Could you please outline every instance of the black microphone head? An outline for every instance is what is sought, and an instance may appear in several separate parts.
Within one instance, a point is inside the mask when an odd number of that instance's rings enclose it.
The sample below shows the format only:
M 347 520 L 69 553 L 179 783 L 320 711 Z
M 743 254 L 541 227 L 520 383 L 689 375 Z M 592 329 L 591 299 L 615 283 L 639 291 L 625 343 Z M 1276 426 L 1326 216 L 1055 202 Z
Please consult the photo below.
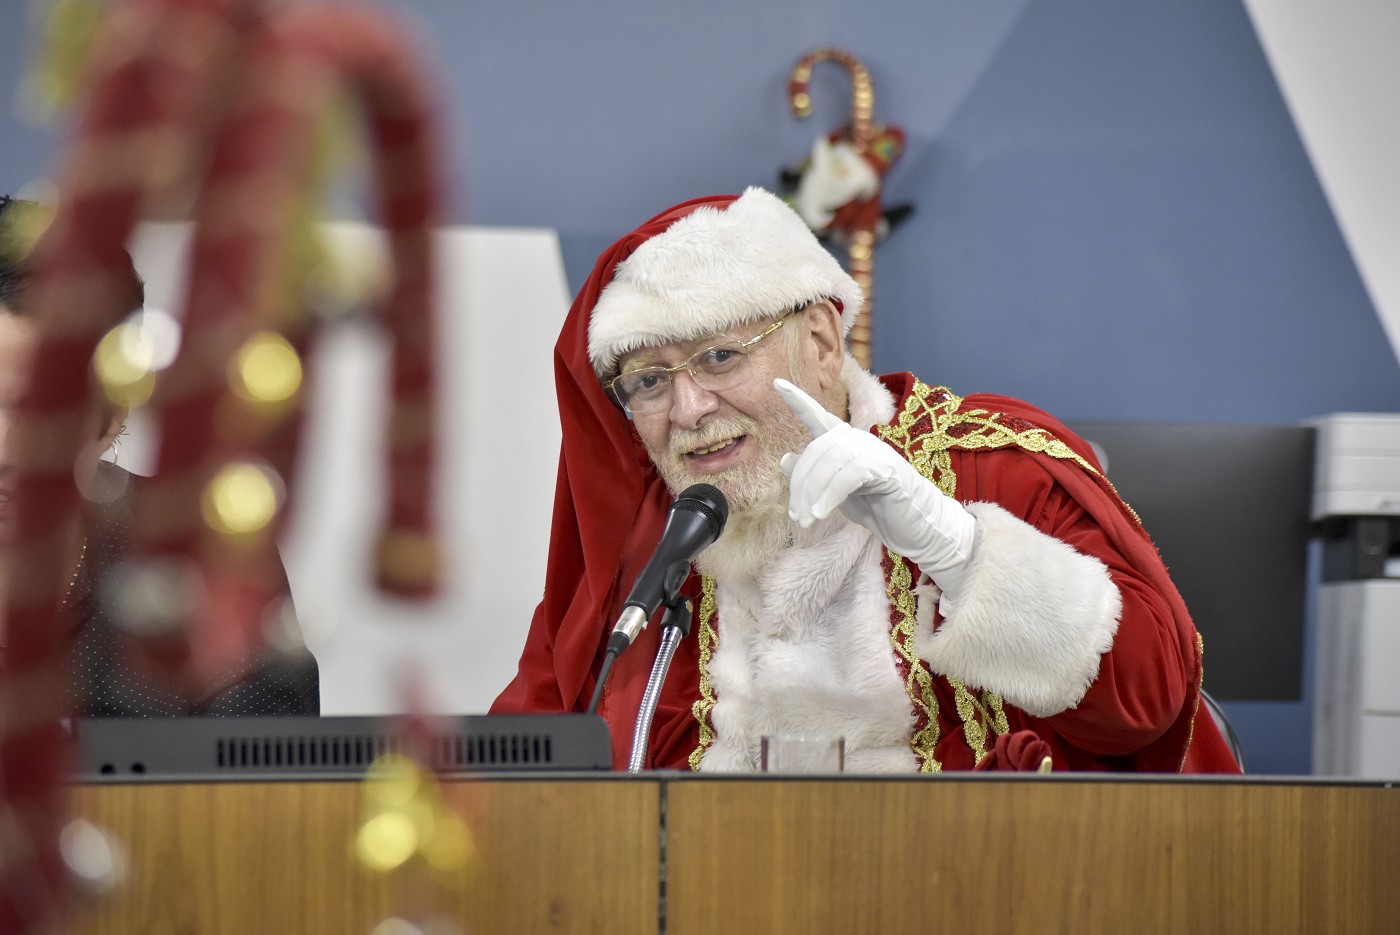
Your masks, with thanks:
M 674 600 L 694 558 L 717 539 L 723 531 L 729 512 L 727 500 L 721 491 L 712 485 L 701 483 L 689 487 L 678 496 L 671 506 L 657 547 L 637 578 L 624 606 L 643 610 L 642 627 L 662 602 L 669 603 Z
M 715 486 L 705 483 L 697 483 L 687 488 L 677 497 L 672 509 L 687 509 L 702 514 L 709 519 L 713 529 L 712 541 L 720 536 L 726 524 L 729 512 L 729 507 L 726 496 Z

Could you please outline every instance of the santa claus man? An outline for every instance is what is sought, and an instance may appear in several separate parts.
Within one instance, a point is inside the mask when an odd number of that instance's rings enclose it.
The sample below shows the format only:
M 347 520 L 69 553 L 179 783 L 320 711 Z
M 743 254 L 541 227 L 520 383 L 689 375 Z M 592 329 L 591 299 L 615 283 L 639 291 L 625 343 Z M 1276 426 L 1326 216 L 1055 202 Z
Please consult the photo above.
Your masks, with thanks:
M 791 209 L 767 191 L 751 188 L 742 195 L 700 199 L 667 209 L 605 251 L 571 308 L 555 350 L 563 440 L 545 595 L 533 619 L 517 675 L 494 704 L 497 711 L 574 711 L 586 708 L 625 594 L 657 543 L 672 496 L 696 481 L 714 484 L 729 498 L 730 518 L 722 537 L 699 556 L 685 590 L 695 598 L 695 638 L 682 643 L 661 693 L 645 762 L 650 767 L 752 772 L 764 735 L 807 734 L 843 737 L 848 772 L 893 772 L 998 767 L 1085 770 L 1238 770 L 1201 699 L 1201 643 L 1148 534 L 1106 480 L 1089 446 L 1046 413 L 1007 396 L 966 396 L 902 373 L 875 378 L 846 354 L 845 336 L 862 304 L 860 289 Z M 615 763 L 623 765 L 658 638 L 653 627 L 616 663 L 599 709 L 612 731 Z

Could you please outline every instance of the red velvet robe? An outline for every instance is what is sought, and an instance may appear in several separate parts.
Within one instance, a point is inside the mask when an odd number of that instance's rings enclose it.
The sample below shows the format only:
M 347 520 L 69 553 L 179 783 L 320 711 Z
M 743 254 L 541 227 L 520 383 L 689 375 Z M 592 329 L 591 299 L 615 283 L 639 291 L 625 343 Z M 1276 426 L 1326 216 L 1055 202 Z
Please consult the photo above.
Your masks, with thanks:
M 940 737 L 933 758 L 942 769 L 970 769 L 999 730 L 1032 730 L 1048 743 L 1056 770 L 1239 771 L 1209 713 L 1200 706 L 1201 652 L 1199 637 L 1149 537 L 1098 471 L 1089 447 L 1051 417 L 1016 399 L 975 395 L 962 401 L 958 413 L 977 409 L 1000 413 L 1004 423 L 1061 440 L 1078 458 L 1034 452 L 1016 444 L 990 449 L 952 447 L 949 453 L 959 501 L 991 501 L 1035 527 L 1104 562 L 1122 594 L 1123 610 L 1112 649 L 1101 658 L 1098 675 L 1079 705 L 1051 717 L 1037 718 L 1006 703 L 1004 724 L 977 716 L 975 728 L 987 736 L 970 738 L 946 678 L 933 678 Z M 565 436 L 545 597 L 535 614 L 517 675 L 493 705 L 495 711 L 582 711 L 592 692 L 606 639 L 624 594 L 659 538 L 671 498 L 621 414 L 602 396 L 589 368 L 581 371 L 567 322 L 557 353 Z M 685 768 L 693 762 L 702 735 L 694 706 L 699 697 L 700 653 L 694 636 L 678 649 L 654 718 L 647 764 L 651 768 Z M 616 663 L 600 708 L 612 731 L 616 766 L 627 762 L 636 712 L 658 644 L 657 627 L 649 627 Z M 901 408 L 917 384 L 909 374 L 883 378 Z M 698 598 L 699 579 L 693 576 L 686 589 Z

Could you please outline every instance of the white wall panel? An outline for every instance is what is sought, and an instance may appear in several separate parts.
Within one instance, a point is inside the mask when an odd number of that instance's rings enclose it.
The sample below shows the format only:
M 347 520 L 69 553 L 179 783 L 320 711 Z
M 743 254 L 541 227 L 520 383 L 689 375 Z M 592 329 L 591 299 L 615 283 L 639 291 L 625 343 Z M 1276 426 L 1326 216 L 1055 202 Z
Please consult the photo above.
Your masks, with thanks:
M 1335 0 L 1326 4 L 1309 0 L 1245 0 L 1245 4 L 1314 166 L 1394 350 L 1400 356 L 1400 224 L 1400 100 L 1400 59 L 1394 52 L 1400 40 L 1400 4 L 1386 0 Z
M 531 613 L 541 594 L 559 441 L 551 349 L 570 299 L 554 231 L 455 227 L 439 233 L 441 276 L 440 368 L 444 393 L 440 498 L 449 569 L 442 599 L 422 606 L 380 597 L 369 584 L 371 538 L 383 503 L 384 463 L 380 441 L 384 414 L 386 346 L 372 329 L 350 322 L 327 330 L 313 357 L 309 416 L 292 522 L 281 548 L 308 640 L 320 663 L 323 711 L 328 714 L 389 712 L 400 709 L 404 679 L 413 679 L 440 711 L 483 711 L 513 673 Z M 177 311 L 187 239 L 185 226 L 161 224 L 145 226 L 131 246 L 148 284 L 148 304 Z M 139 473 L 152 473 L 154 433 L 143 413 L 135 414 L 119 460 Z

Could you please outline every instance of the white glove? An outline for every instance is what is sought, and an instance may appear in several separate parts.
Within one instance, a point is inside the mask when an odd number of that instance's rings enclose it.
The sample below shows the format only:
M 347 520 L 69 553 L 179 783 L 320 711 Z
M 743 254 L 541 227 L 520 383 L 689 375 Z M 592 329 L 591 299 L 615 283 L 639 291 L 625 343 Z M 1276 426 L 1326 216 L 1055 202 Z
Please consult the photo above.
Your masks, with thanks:
M 955 602 L 970 558 L 975 534 L 975 519 L 962 505 L 944 494 L 886 443 L 838 418 L 789 381 L 776 378 L 774 387 L 815 438 L 800 455 L 787 453 L 779 464 L 790 479 L 789 516 L 805 528 L 839 508 L 848 518 L 873 532 L 888 548 L 914 562 L 933 579 L 950 601 Z

